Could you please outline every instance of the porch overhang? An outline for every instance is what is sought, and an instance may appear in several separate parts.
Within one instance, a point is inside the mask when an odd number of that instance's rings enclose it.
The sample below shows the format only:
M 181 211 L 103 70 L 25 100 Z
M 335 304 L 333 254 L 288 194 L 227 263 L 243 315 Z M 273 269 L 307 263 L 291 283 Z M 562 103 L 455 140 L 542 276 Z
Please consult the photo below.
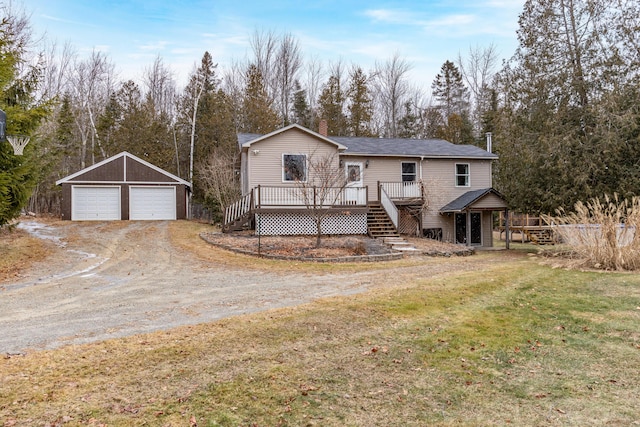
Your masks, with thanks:
M 471 210 L 481 210 L 494 211 L 507 209 L 507 204 L 505 199 L 499 192 L 492 188 L 486 188 L 467 192 L 462 195 L 441 208 L 439 211 L 442 214 L 459 213 Z

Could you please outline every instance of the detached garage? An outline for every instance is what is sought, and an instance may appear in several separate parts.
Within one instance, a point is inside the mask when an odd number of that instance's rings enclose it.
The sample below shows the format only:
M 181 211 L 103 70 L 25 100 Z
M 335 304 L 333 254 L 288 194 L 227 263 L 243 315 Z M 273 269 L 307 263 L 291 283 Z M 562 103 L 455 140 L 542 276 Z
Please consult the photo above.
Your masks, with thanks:
M 62 218 L 68 220 L 171 220 L 187 218 L 187 210 L 190 187 L 189 183 L 127 152 L 123 152 L 59 180 L 55 183 L 62 186 Z

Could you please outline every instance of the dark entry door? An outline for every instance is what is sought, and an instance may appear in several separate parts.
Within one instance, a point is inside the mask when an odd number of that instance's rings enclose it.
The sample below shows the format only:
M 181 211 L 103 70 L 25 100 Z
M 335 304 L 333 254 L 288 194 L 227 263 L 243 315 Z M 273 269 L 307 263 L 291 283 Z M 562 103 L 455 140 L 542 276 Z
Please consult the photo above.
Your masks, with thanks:
M 467 244 L 467 217 L 466 213 L 456 213 L 455 216 L 455 229 L 456 243 L 461 244 Z
M 482 216 L 480 212 L 471 212 L 470 214 L 471 230 L 470 237 L 472 245 L 482 245 Z
M 482 245 L 482 212 L 470 212 L 470 245 Z M 467 213 L 457 213 L 455 216 L 455 229 L 456 243 L 461 244 L 467 244 Z

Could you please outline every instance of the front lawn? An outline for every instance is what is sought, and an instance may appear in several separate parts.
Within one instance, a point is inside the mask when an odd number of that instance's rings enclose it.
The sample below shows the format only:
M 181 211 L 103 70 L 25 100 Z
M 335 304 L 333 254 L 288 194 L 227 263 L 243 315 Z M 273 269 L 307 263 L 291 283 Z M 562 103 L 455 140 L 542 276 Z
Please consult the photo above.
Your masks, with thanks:
M 0 359 L 0 417 L 5 426 L 22 425 L 289 426 L 531 425 L 631 425 L 640 419 L 640 376 L 640 277 L 636 275 L 569 271 L 540 265 L 535 258 L 505 255 L 503 260 L 484 270 L 436 277 L 415 277 L 407 283 L 395 283 L 388 289 L 347 297 L 333 298 L 302 306 L 95 344 L 10 356 Z

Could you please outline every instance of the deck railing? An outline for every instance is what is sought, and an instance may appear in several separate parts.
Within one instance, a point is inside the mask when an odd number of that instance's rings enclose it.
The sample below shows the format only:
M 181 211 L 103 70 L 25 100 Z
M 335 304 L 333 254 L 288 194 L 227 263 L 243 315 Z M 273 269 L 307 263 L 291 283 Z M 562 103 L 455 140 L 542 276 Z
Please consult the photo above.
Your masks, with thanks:
M 410 181 L 405 182 L 381 182 L 380 185 L 385 191 L 390 199 L 405 199 L 422 198 L 422 186 L 420 182 Z
M 243 196 L 225 209 L 225 213 L 224 224 L 228 224 L 233 222 L 241 218 L 249 212 L 252 208 L 252 198 L 253 192 L 243 195 Z
M 340 187 L 325 188 L 319 187 L 289 187 L 259 186 L 253 189 L 256 208 L 275 207 L 315 207 L 319 206 L 324 207 L 347 206 L 366 206 L 367 198 L 367 187 L 348 187 L 344 188 Z
M 382 185 L 379 186 L 380 202 L 382 206 L 393 223 L 397 230 L 398 224 L 398 210 L 396 206 L 391 199 Z
M 368 187 L 327 188 L 313 187 L 291 187 L 257 186 L 225 209 L 224 225 L 231 224 L 241 219 L 256 208 L 281 208 L 285 209 L 295 207 L 308 208 L 353 207 L 366 207 L 368 198 Z

